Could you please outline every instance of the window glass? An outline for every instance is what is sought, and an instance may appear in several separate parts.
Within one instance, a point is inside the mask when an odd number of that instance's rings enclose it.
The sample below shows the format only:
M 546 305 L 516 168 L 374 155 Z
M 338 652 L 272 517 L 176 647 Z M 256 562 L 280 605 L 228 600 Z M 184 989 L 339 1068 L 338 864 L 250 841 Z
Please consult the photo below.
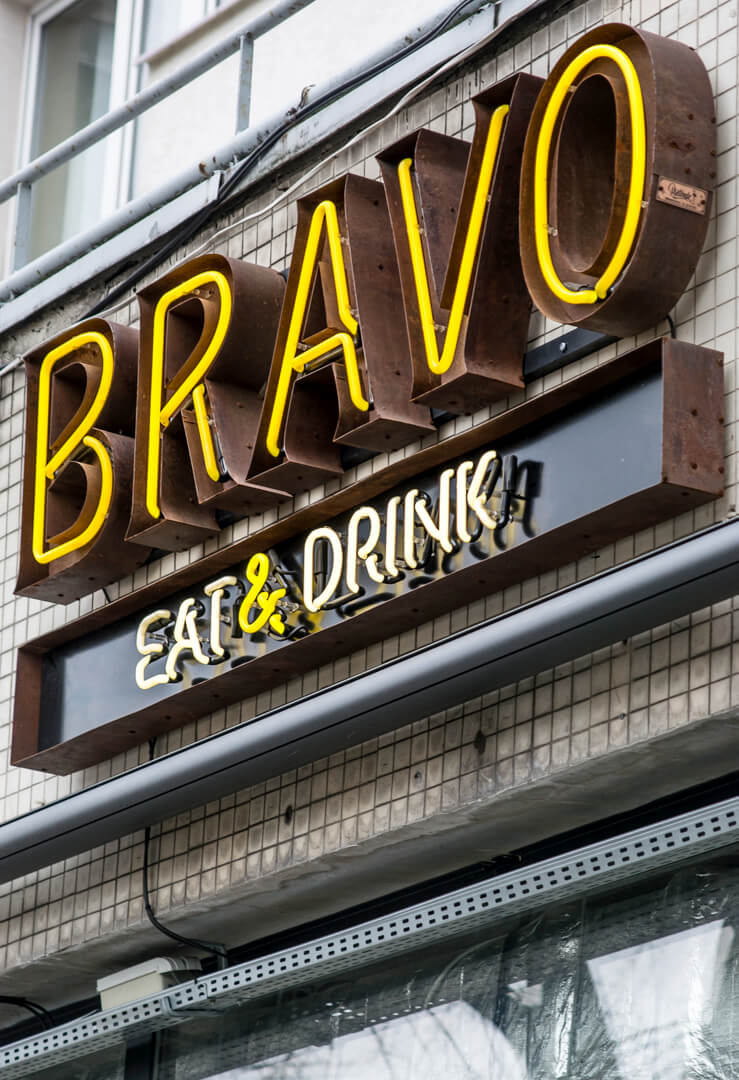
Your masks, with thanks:
M 31 151 L 32 158 L 49 149 L 106 112 L 109 106 L 116 0 L 82 0 L 67 8 L 44 24 L 41 31 L 37 88 Z M 103 191 L 102 174 L 105 156 L 105 143 L 99 143 L 34 185 L 32 219 L 31 258 L 95 223 L 99 217 Z
M 609 896 L 547 906 L 518 920 L 479 929 L 473 935 L 386 960 L 371 967 L 349 969 L 329 980 L 305 985 L 164 1032 L 159 1080 L 597 1080 L 702 1080 L 739 1075 L 739 952 L 735 930 L 739 919 L 739 870 L 728 861 L 700 864 Z
M 33 1073 L 35 1080 L 124 1080 L 125 1072 L 125 1045 L 121 1043 L 113 1047 L 82 1057 L 77 1061 L 61 1063 Z
M 147 53 L 162 46 L 199 22 L 207 13 L 207 0 L 146 0 L 142 36 L 142 52 Z

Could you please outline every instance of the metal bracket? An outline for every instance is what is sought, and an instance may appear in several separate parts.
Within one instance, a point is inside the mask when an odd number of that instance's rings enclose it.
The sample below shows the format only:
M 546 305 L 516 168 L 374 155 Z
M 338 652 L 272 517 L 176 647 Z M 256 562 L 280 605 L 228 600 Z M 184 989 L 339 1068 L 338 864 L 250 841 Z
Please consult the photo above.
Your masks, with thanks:
M 6 1080 L 34 1075 L 60 1062 L 77 1060 L 100 1049 L 185 1021 L 193 1011 L 220 1011 L 273 992 L 347 970 L 455 935 L 489 926 L 493 920 L 624 881 L 735 843 L 739 837 L 739 796 L 722 801 L 474 884 L 318 939 L 228 968 L 121 1007 L 88 1016 L 0 1049 L 0 1072 Z
M 555 339 L 529 350 L 524 357 L 524 381 L 528 383 L 549 373 L 573 361 L 581 359 L 619 340 L 615 337 L 579 328 L 575 328 Z

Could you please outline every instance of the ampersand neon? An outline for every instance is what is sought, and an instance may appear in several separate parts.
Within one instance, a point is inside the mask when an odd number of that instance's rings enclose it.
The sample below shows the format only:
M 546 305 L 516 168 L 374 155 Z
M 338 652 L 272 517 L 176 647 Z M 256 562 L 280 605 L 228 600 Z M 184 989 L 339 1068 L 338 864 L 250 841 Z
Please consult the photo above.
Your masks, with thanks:
M 270 573 L 270 563 L 268 557 L 261 552 L 250 557 L 245 569 L 245 575 L 251 586 L 240 606 L 238 614 L 239 625 L 244 633 L 253 634 L 268 625 L 275 633 L 284 634 L 286 627 L 282 616 L 277 609 L 279 603 L 286 594 L 286 588 L 280 588 L 267 591 L 267 586 Z M 256 605 L 260 610 L 253 618 L 249 617 L 251 609 Z

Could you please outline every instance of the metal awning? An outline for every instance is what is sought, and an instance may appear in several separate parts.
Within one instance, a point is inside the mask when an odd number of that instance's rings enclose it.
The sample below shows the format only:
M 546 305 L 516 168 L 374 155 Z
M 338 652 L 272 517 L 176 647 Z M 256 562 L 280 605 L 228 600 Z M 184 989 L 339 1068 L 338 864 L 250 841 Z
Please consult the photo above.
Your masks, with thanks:
M 471 628 L 220 733 L 0 825 L 0 880 L 8 881 L 141 828 L 390 731 L 720 601 L 739 592 L 739 521 L 730 520 Z

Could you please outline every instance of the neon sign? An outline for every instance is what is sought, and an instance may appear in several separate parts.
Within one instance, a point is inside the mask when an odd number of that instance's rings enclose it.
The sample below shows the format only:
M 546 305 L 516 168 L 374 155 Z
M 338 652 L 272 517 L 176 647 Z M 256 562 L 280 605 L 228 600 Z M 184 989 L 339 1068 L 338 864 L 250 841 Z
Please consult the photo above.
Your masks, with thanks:
M 695 52 L 680 43 L 613 23 L 589 32 L 562 56 L 546 81 L 521 73 L 473 98 L 476 121 L 472 144 L 422 129 L 378 154 L 383 183 L 349 173 L 301 200 L 288 280 L 269 268 L 209 254 L 186 262 L 141 291 L 139 333 L 93 318 L 29 353 L 26 460 L 18 592 L 63 603 L 79 597 L 144 564 L 152 548 L 180 551 L 217 534 L 220 514 L 244 515 L 263 510 L 342 474 L 341 448 L 392 451 L 434 432 L 431 407 L 461 415 L 520 389 L 532 302 L 549 318 L 622 336 L 654 327 L 671 309 L 690 280 L 704 241 L 715 174 L 713 101 L 707 74 Z M 185 641 L 192 621 L 186 614 L 180 630 Z M 370 514 L 361 527 L 379 528 Z
M 201 715 L 260 692 L 378 641 L 425 625 L 436 617 L 512 587 L 718 496 L 723 490 L 723 372 L 721 354 L 673 339 L 660 339 L 620 356 L 449 439 L 377 469 L 369 477 L 298 507 L 291 518 L 276 518 L 257 531 L 195 563 L 33 641 L 19 651 L 12 762 L 59 773 L 83 767 Z
M 368 608 L 429 580 L 430 564 L 454 556 L 465 545 L 472 545 L 476 558 L 485 559 L 511 539 L 515 521 L 531 531 L 530 498 L 527 487 L 531 464 L 520 467 L 515 454 L 501 459 L 496 450 L 487 450 L 475 459 L 465 459 L 454 468 L 445 468 L 433 481 L 434 496 L 416 486 L 377 505 L 362 505 L 352 512 L 341 530 L 326 524 L 307 533 L 297 567 L 283 565 L 263 552 L 253 554 L 238 573 L 222 575 L 203 586 L 203 598 L 185 596 L 175 608 L 158 608 L 145 614 L 136 629 L 136 648 L 141 657 L 135 668 L 136 685 L 143 690 L 182 679 L 182 662 L 203 666 L 222 665 L 236 656 L 248 656 L 250 648 L 267 634 L 276 641 L 296 640 L 321 625 L 314 617 L 327 610 Z M 453 570 L 453 558 L 445 570 Z

